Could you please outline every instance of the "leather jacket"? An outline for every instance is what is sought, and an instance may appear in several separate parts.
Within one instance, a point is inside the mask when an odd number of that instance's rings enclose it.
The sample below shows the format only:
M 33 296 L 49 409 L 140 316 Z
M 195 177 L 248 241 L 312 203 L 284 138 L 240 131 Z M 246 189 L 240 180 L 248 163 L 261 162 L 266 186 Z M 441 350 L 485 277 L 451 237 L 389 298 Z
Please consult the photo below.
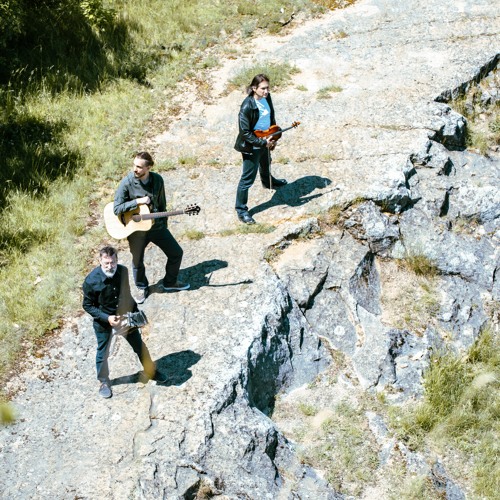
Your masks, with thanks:
M 254 147 L 265 147 L 267 143 L 266 139 L 258 138 L 253 132 L 256 124 L 259 118 L 259 111 L 254 99 L 253 94 L 245 98 L 241 105 L 238 117 L 239 131 L 234 148 L 241 153 L 251 153 Z M 270 108 L 271 114 L 271 125 L 276 125 L 274 110 L 270 93 L 266 98 Z

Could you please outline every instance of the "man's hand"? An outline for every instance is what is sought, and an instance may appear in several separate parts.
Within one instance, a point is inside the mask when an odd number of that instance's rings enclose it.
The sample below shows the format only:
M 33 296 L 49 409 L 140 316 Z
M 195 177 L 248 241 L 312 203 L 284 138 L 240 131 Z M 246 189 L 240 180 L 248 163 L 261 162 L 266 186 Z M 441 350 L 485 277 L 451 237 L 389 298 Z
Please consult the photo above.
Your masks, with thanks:
M 114 315 L 110 315 L 108 318 L 108 320 L 109 324 L 113 327 L 119 326 L 121 322 L 120 316 Z
M 267 142 L 266 147 L 270 149 L 270 150 L 274 150 L 277 141 L 269 137 L 268 139 L 267 137 Z
M 143 196 L 145 197 L 137 198 L 136 201 L 138 205 L 144 204 L 148 205 L 152 202 L 151 201 L 149 196 Z

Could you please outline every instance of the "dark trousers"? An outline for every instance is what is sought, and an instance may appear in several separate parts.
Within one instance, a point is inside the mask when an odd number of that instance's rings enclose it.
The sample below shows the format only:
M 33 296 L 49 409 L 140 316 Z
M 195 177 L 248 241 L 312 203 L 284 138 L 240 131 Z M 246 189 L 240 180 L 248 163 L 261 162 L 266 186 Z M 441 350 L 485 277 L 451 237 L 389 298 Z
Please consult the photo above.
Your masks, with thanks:
M 111 344 L 112 334 L 111 329 L 103 330 L 94 326 L 97 342 L 96 363 L 97 379 L 102 382 L 109 382 L 109 370 L 108 361 L 109 351 Z M 151 376 L 155 370 L 155 365 L 146 346 L 143 342 L 140 333 L 138 329 L 134 330 L 125 337 L 127 341 L 139 358 L 146 372 Z
M 258 170 L 262 182 L 267 185 L 269 184 L 270 153 L 268 148 L 254 149 L 252 153 L 242 153 L 243 161 L 243 170 L 237 189 L 235 208 L 239 216 L 249 213 L 247 205 L 248 199 L 248 192 L 255 180 Z
M 146 274 L 144 263 L 144 255 L 146 247 L 150 242 L 156 244 L 163 252 L 167 256 L 167 260 L 165 268 L 165 274 L 163 280 L 164 285 L 167 285 L 176 283 L 183 256 L 183 250 L 165 225 L 157 223 L 148 231 L 137 231 L 129 235 L 128 239 L 130 250 L 132 254 L 133 272 L 134 282 L 138 288 L 147 288 L 149 284 Z

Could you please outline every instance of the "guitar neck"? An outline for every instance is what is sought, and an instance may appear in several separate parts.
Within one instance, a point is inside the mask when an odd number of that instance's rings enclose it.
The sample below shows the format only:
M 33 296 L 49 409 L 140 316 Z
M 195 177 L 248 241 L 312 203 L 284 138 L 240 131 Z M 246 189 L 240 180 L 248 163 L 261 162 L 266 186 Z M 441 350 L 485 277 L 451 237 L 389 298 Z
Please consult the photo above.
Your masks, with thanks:
M 181 215 L 185 213 L 185 211 L 183 210 L 175 210 L 177 211 L 163 212 L 158 212 L 146 214 L 141 214 L 141 219 L 144 220 L 149 220 L 153 219 L 164 218 L 177 215 Z

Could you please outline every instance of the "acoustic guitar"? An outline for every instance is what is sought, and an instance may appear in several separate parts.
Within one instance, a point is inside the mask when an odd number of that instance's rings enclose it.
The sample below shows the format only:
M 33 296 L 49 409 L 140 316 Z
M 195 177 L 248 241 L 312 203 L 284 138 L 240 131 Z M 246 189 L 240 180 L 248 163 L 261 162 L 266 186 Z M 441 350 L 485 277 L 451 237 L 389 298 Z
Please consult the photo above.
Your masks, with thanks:
M 198 215 L 201 209 L 198 205 L 188 205 L 185 209 L 166 212 L 157 212 L 151 213 L 149 209 L 148 205 L 140 205 L 135 209 L 121 214 L 117 216 L 114 213 L 114 202 L 109 202 L 104 209 L 104 220 L 106 229 L 109 235 L 116 239 L 122 239 L 127 237 L 135 231 L 148 231 L 152 227 L 154 219 L 163 218 L 172 216 L 185 214 L 190 215 Z

